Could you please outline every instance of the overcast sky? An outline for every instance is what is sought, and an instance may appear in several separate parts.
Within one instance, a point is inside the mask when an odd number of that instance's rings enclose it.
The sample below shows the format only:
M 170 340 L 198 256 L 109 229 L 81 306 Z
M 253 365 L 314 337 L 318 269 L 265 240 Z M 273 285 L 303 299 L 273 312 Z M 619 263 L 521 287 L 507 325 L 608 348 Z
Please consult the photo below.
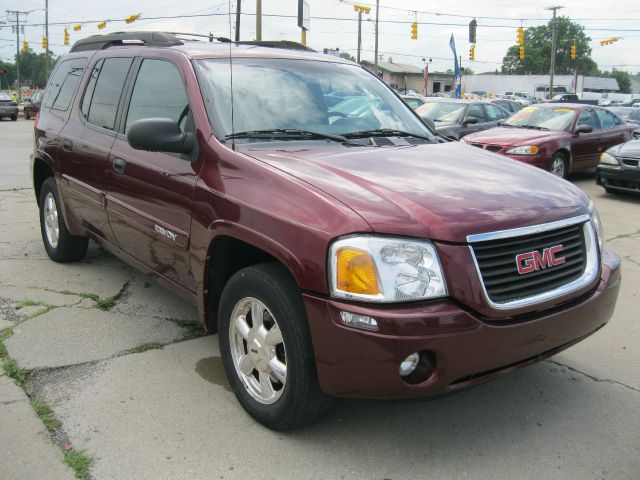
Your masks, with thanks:
M 520 3 L 512 0 L 454 1 L 381 0 L 379 50 L 387 61 L 390 56 L 396 62 L 423 66 L 422 58 L 432 58 L 431 70 L 445 70 L 452 67 L 452 58 L 448 43 L 450 35 L 454 34 L 459 54 L 463 56 L 463 63 L 478 73 L 498 69 L 507 48 L 515 43 L 516 29 L 522 18 L 524 27 L 545 23 L 552 13 L 544 8 L 553 5 L 565 5 L 560 13 L 578 21 L 586 27 L 593 51 L 592 57 L 602 69 L 620 68 L 635 73 L 640 72 L 640 3 L 636 0 L 618 0 L 611 3 L 600 0 L 573 0 L 555 3 L 535 0 Z M 179 2 L 174 0 L 113 0 L 106 2 L 79 0 L 49 0 L 49 23 L 68 23 L 72 41 L 94 34 L 128 30 L 156 30 L 205 33 L 211 31 L 220 36 L 231 36 L 228 17 L 229 3 L 220 0 Z M 314 49 L 337 48 L 355 55 L 357 44 L 357 28 L 356 15 L 350 2 L 337 0 L 310 0 L 311 28 L 308 34 L 308 45 Z M 266 15 L 297 15 L 297 0 L 263 0 L 263 39 L 283 39 L 300 41 L 300 34 L 296 19 Z M 3 10 L 31 11 L 20 19 L 26 23 L 25 36 L 32 50 L 40 52 L 43 27 L 34 25 L 44 23 L 44 0 L 3 0 L 0 21 L 8 22 L 12 19 Z M 13 60 L 17 43 L 9 25 L 0 23 L 0 59 Z M 372 60 L 374 48 L 374 21 L 363 21 L 363 58 Z M 468 16 L 475 16 L 478 22 L 475 62 L 468 62 Z M 63 46 L 63 25 L 50 25 L 50 47 L 57 55 L 69 50 Z M 255 35 L 255 15 L 243 15 L 241 26 L 241 40 L 252 40 Z M 129 26 L 120 21 L 110 22 L 105 30 L 98 30 L 96 24 L 83 22 L 120 19 L 136 13 L 142 13 L 142 18 Z M 417 21 L 435 23 L 419 26 L 419 40 L 410 40 L 410 24 L 392 22 L 413 21 L 415 14 L 410 10 L 417 10 Z M 255 0 L 242 0 L 242 12 L 255 14 Z M 202 17 L 160 20 L 150 18 L 177 15 L 211 15 Z M 600 46 L 598 41 L 612 36 L 623 37 L 620 41 L 608 46 Z M 76 23 L 83 24 L 81 32 L 74 32 L 71 28 Z M 373 8 L 367 18 L 373 20 L 375 16 Z M 364 0 L 364 4 L 375 4 L 375 0 Z M 231 10 L 235 13 L 235 2 L 231 2 Z M 313 17 L 334 17 L 325 20 Z

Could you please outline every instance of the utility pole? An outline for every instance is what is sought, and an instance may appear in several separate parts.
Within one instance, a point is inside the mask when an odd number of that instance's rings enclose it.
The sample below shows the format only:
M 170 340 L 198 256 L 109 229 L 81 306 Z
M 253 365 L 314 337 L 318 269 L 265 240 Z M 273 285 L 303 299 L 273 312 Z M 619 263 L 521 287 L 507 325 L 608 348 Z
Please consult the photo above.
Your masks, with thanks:
M 357 63 L 360 64 L 361 58 L 361 34 L 362 14 L 362 10 L 358 10 L 358 28 L 357 49 Z
M 553 10 L 553 17 L 551 21 L 552 44 L 551 49 L 550 79 L 549 94 L 549 98 L 553 98 L 553 88 L 555 68 L 555 58 L 556 54 L 557 42 L 557 29 L 556 16 L 557 10 L 561 9 L 564 7 L 562 6 L 547 7 L 546 10 Z
M 374 64 L 374 72 L 377 77 L 378 73 L 378 38 L 379 16 L 379 0 L 376 0 L 376 6 L 375 29 L 375 41 Z
M 45 35 L 46 41 L 45 64 L 45 83 L 48 78 L 49 62 L 49 48 L 48 13 L 48 0 L 45 0 Z
M 20 87 L 20 44 L 19 40 L 20 28 L 20 15 L 26 16 L 29 12 L 24 11 L 20 11 L 6 10 L 7 15 L 15 15 L 16 29 L 16 77 L 18 86 L 18 90 Z
M 262 38 L 262 0 L 256 0 L 256 40 L 261 42 Z
M 237 0 L 236 11 L 235 35 L 235 42 L 239 42 L 240 40 L 240 27 L 241 5 L 241 0 Z

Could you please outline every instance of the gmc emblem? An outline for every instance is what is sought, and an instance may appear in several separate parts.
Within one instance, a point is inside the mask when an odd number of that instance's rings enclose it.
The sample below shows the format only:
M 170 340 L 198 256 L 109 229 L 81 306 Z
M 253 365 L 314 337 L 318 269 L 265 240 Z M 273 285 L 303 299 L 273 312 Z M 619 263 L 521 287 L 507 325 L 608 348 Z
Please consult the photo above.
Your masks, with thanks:
M 558 245 L 553 247 L 545 248 L 542 252 L 535 251 L 519 254 L 515 258 L 519 275 L 520 274 L 525 274 L 542 269 L 544 269 L 563 264 L 567 260 L 557 254 L 563 250 L 563 245 Z

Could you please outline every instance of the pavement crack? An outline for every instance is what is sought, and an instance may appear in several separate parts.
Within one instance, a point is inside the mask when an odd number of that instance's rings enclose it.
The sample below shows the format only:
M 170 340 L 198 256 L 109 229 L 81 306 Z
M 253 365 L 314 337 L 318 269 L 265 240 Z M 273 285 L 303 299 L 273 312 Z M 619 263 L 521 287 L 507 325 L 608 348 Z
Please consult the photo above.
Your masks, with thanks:
M 549 363 L 555 364 L 555 365 L 566 368 L 571 371 L 582 375 L 596 382 L 605 383 L 616 384 L 624 387 L 634 391 L 640 393 L 640 389 L 634 387 L 618 381 L 609 379 L 602 379 L 581 371 L 575 368 L 557 361 L 553 360 L 545 360 Z
M 4 406 L 13 404 L 21 402 L 25 400 L 18 399 L 17 400 L 3 401 L 0 402 L 0 406 Z

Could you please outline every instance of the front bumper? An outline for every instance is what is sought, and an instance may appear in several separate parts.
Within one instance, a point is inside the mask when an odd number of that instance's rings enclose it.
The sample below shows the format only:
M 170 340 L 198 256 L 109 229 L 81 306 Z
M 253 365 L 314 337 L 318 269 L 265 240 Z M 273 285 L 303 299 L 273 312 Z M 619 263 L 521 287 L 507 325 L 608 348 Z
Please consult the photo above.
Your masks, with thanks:
M 539 168 L 545 170 L 549 170 L 550 162 L 550 157 L 544 154 L 526 155 L 514 155 L 503 153 L 501 154 L 507 157 Z
M 640 168 L 622 166 L 618 167 L 614 166 L 603 166 L 599 165 L 596 170 L 596 183 L 609 189 L 640 194 Z
M 319 382 L 323 391 L 331 395 L 349 397 L 390 398 L 417 397 L 451 392 L 479 384 L 544 359 L 576 343 L 605 325 L 613 313 L 620 284 L 620 260 L 612 253 L 606 251 L 603 257 L 600 282 L 596 288 L 564 305 L 511 320 L 493 321 L 483 318 L 448 299 L 424 303 L 419 306 L 376 306 L 345 303 L 309 294 L 303 296 L 312 336 Z M 405 357 L 416 351 L 429 351 L 436 355 L 437 366 L 433 374 L 424 382 L 413 385 L 405 382 L 399 375 L 399 365 Z M 372 316 L 378 321 L 380 331 L 370 332 L 345 326 L 340 322 L 340 310 Z

